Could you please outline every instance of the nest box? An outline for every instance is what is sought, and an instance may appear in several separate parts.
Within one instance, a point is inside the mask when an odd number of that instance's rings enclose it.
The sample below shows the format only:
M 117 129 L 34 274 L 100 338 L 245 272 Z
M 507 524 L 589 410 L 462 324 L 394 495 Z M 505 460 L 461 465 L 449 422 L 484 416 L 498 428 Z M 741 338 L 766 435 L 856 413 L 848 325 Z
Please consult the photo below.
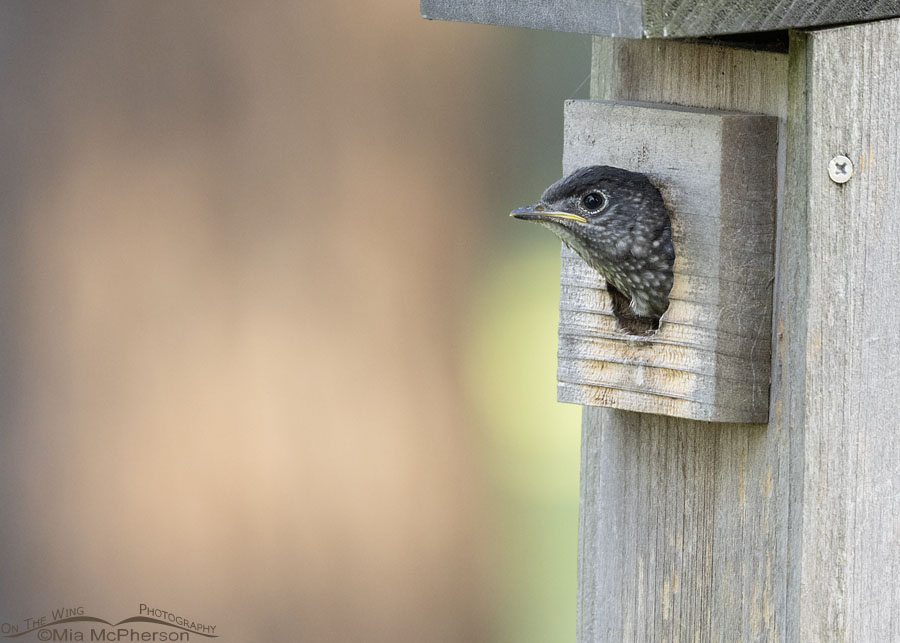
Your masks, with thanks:
M 646 174 L 660 190 L 670 210 L 676 256 L 670 304 L 657 335 L 633 337 L 618 331 L 603 278 L 572 251 L 563 245 L 558 358 L 558 400 L 701 420 L 729 422 L 764 422 L 768 420 L 777 181 L 778 119 L 763 115 L 659 105 L 600 101 L 568 101 L 565 110 L 564 174 L 587 165 L 611 165 Z

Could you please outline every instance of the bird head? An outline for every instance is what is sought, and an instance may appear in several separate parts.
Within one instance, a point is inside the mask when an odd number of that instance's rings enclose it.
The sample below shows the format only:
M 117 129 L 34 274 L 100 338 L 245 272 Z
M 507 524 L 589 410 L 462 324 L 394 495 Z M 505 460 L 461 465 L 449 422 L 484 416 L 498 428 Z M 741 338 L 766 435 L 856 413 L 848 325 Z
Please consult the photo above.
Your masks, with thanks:
M 642 174 L 608 166 L 592 166 L 581 168 L 547 188 L 539 202 L 512 211 L 510 216 L 538 223 L 552 231 L 606 279 L 610 292 L 624 295 L 623 314 L 646 319 L 652 328 L 658 327 L 658 320 L 668 307 L 668 297 L 673 280 L 674 249 L 672 243 L 670 217 L 659 190 Z M 624 317 L 617 315 L 621 323 Z

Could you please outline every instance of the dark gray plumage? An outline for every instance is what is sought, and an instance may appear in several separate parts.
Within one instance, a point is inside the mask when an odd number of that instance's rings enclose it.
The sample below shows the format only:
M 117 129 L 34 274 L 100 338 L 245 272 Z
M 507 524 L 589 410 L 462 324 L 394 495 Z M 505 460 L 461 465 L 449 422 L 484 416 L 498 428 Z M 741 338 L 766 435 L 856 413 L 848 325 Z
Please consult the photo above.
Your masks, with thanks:
M 512 211 L 511 216 L 536 222 L 548 228 L 604 277 L 613 302 L 613 311 L 623 329 L 634 334 L 645 334 L 658 328 L 660 318 L 667 309 L 673 281 L 674 252 L 669 214 L 657 188 L 642 174 L 608 166 L 592 166 L 579 169 L 546 189 L 540 202 Z

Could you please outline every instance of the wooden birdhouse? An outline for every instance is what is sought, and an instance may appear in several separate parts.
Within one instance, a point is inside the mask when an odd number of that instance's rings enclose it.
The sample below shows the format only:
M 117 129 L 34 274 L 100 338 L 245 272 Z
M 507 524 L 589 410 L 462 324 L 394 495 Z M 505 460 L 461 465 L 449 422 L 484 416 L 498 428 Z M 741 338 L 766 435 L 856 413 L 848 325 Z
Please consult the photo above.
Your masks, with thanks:
M 559 334 L 558 395 L 561 401 L 705 420 L 739 422 L 766 422 L 768 415 L 778 140 L 778 121 L 772 116 L 660 105 L 601 101 L 569 101 L 565 107 L 564 174 L 587 165 L 611 165 L 646 174 L 660 189 L 671 213 L 676 257 L 670 305 L 657 334 L 638 338 L 618 330 L 603 278 L 567 247 L 563 245 Z
M 900 172 L 900 0 L 744 0 L 420 0 L 425 17 L 594 33 L 590 100 L 565 105 L 564 173 L 584 165 L 607 164 L 644 173 L 659 187 L 671 210 L 676 255 L 671 303 L 657 335 L 634 339 L 617 334 L 602 279 L 571 252 L 563 251 L 559 338 L 558 399 L 583 404 L 577 636 L 578 643 L 672 641 L 900 641 L 898 570 L 900 563 L 900 439 Z

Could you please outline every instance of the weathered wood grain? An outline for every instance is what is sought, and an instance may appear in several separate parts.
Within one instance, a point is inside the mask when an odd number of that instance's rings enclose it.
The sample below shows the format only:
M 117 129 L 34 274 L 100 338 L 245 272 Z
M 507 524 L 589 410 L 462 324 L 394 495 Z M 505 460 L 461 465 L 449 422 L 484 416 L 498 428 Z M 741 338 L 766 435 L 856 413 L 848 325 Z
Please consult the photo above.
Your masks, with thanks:
M 784 374 L 783 388 L 790 389 L 793 403 L 787 410 L 790 423 L 803 433 L 801 513 L 800 549 L 796 553 L 796 641 L 900 641 L 900 407 L 900 108 L 900 19 L 815 32 L 798 42 L 793 63 L 805 66 L 805 78 L 792 77 L 792 110 L 806 114 L 807 125 L 792 138 L 790 167 L 802 168 L 786 185 L 795 207 L 793 225 L 804 229 L 807 254 L 801 306 L 806 318 L 781 349 L 800 353 L 804 367 Z M 830 181 L 825 167 L 835 154 L 845 154 L 855 163 L 856 175 L 842 186 Z M 789 329 L 794 321 L 786 315 L 778 324 Z
M 629 102 L 569 101 L 565 111 L 564 175 L 589 164 L 612 165 L 647 174 L 661 190 L 671 209 L 676 257 L 670 307 L 656 336 L 637 339 L 617 331 L 603 279 L 567 247 L 563 251 L 559 336 L 558 397 L 562 401 L 713 421 L 760 422 L 768 418 L 777 154 L 777 119 L 770 116 Z
M 730 0 L 643 0 L 643 29 L 646 37 L 682 37 L 767 31 L 871 20 L 900 15 L 900 0 L 745 0 L 741 2 Z
M 745 0 L 741 3 L 730 0 L 572 0 L 420 0 L 421 14 L 427 18 L 515 26 L 628 38 L 678 38 L 768 31 L 880 19 L 900 16 L 900 0 Z
M 750 50 L 707 45 L 702 46 L 661 40 L 634 42 L 608 38 L 594 38 L 593 43 L 593 60 L 591 72 L 591 97 L 663 103 L 784 116 L 787 109 L 787 94 L 782 84 L 775 84 L 771 75 L 773 64 L 784 68 L 779 73 L 786 74 L 788 56 L 766 52 L 755 52 Z
M 420 11 L 423 18 L 515 26 L 588 34 L 600 34 L 633 38 L 642 38 L 642 0 L 605 0 L 601 9 L 594 0 L 420 0 Z
M 659 100 L 713 107 L 733 106 L 787 116 L 777 237 L 771 419 L 768 425 L 711 424 L 598 408 L 584 408 L 579 569 L 578 641 L 900 641 L 900 454 L 896 432 L 900 427 L 900 140 L 900 20 L 793 34 L 789 69 L 782 55 L 723 51 L 721 58 L 693 45 L 595 41 L 595 95 L 604 99 Z M 857 174 L 842 187 L 829 181 L 826 163 L 837 153 L 851 157 Z
M 582 477 L 579 548 L 578 643 L 670 641 L 787 641 L 785 619 L 792 444 L 785 425 L 711 423 L 594 407 L 583 408 Z M 787 55 L 692 44 L 596 38 L 591 95 L 597 99 L 662 102 L 706 108 L 755 112 L 783 118 L 787 110 Z M 706 302 L 717 296 L 713 274 L 676 281 L 673 298 Z M 663 357 L 673 368 L 688 363 L 677 358 L 674 341 Z M 570 272 L 562 283 L 585 287 L 585 275 Z M 784 146 L 782 142 L 772 163 L 783 164 Z M 731 377 L 736 371 L 726 371 L 716 364 L 720 377 Z M 726 346 L 720 334 L 719 348 Z

